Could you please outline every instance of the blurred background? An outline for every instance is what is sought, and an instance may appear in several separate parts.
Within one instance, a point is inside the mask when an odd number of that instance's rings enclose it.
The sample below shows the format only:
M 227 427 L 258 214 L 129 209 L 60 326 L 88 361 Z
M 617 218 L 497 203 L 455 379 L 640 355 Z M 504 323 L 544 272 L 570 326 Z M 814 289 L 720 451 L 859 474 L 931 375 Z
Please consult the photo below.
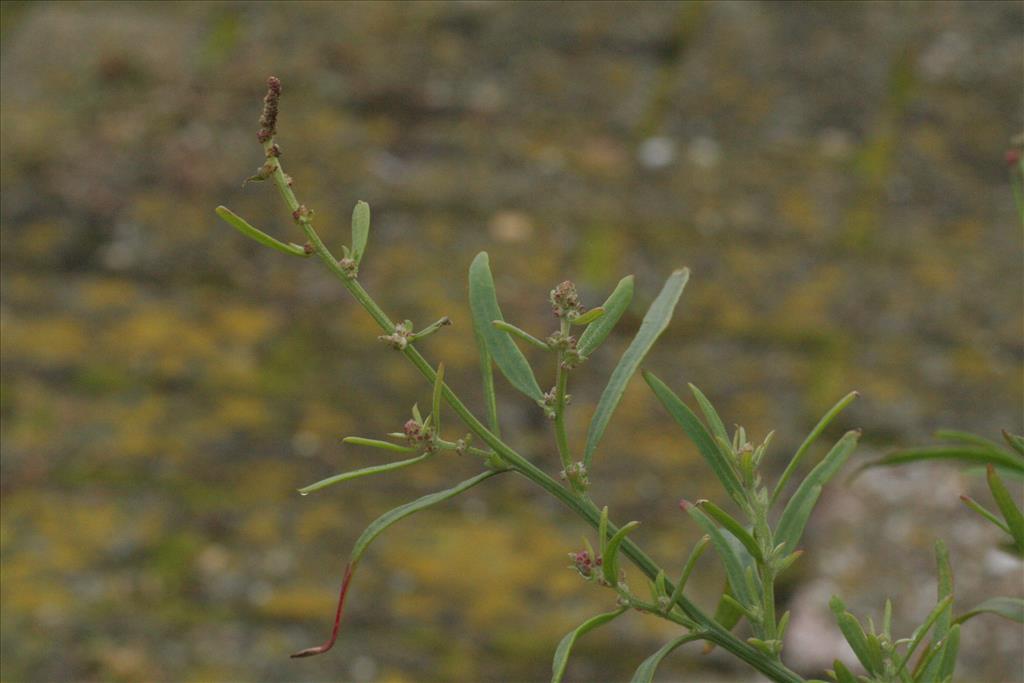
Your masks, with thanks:
M 776 428 L 771 467 L 777 472 L 821 414 L 851 388 L 863 395 L 826 434 L 865 429 L 855 463 L 900 446 L 926 444 L 935 428 L 960 428 L 998 439 L 999 429 L 1023 429 L 1022 243 L 1003 156 L 1021 126 L 1024 10 L 1020 3 L 178 3 L 4 3 L 2 10 L 2 395 L 2 672 L 4 681 L 546 681 L 554 647 L 565 631 L 614 602 L 566 567 L 585 526 L 521 479 L 502 477 L 392 528 L 369 552 L 355 578 L 338 646 L 324 657 L 295 661 L 286 655 L 327 637 L 344 560 L 363 526 L 389 508 L 476 472 L 477 463 L 455 457 L 299 497 L 296 488 L 336 472 L 380 462 L 380 455 L 340 443 L 344 435 L 378 436 L 401 427 L 413 402 L 429 403 L 429 388 L 401 358 L 375 340 L 375 326 L 320 266 L 261 248 L 217 221 L 212 208 L 223 203 L 280 239 L 302 241 L 272 186 L 240 183 L 263 162 L 254 134 L 268 74 L 285 83 L 278 139 L 300 200 L 315 210 L 322 236 L 339 252 L 356 199 L 371 202 L 374 228 L 360 278 L 392 317 L 424 324 L 448 314 L 455 323 L 421 344 L 428 359 L 446 362 L 453 386 L 479 407 L 479 379 L 465 299 L 465 270 L 476 251 L 488 249 L 506 317 L 540 336 L 552 327 L 546 292 L 564 278 L 576 280 L 586 305 L 598 305 L 624 273 L 637 274 L 634 305 L 610 340 L 573 378 L 570 430 L 578 448 L 604 382 L 667 274 L 682 264 L 693 270 L 676 317 L 646 364 L 680 392 L 693 381 L 715 402 L 727 423 L 742 423 L 756 439 Z M 880 616 L 885 596 L 895 598 L 897 629 L 906 635 L 935 604 L 934 538 L 949 541 L 961 608 L 996 594 L 1020 594 L 1022 565 L 993 549 L 999 532 L 960 506 L 963 491 L 988 499 L 983 482 L 949 466 L 873 472 L 827 491 L 805 539 L 806 554 L 779 588 L 794 616 L 787 650 L 792 667 L 816 677 L 843 648 L 826 603 L 838 591 L 858 615 Z M 675 573 L 699 533 L 675 505 L 681 496 L 723 498 L 695 451 L 637 378 L 605 437 L 592 472 L 594 498 L 621 520 L 642 520 L 637 539 Z M 675 631 L 634 613 L 581 640 L 569 666 L 569 681 L 620 681 Z M 1021 629 L 984 616 L 966 626 L 960 668 L 964 682 L 1021 680 Z M 551 473 L 558 469 L 549 423 L 499 377 L 499 396 L 508 440 Z M 690 645 L 666 660 L 658 680 L 759 680 L 726 656 Z M 710 552 L 689 594 L 710 609 L 723 579 Z M 553 369 L 537 365 L 541 385 L 552 383 Z

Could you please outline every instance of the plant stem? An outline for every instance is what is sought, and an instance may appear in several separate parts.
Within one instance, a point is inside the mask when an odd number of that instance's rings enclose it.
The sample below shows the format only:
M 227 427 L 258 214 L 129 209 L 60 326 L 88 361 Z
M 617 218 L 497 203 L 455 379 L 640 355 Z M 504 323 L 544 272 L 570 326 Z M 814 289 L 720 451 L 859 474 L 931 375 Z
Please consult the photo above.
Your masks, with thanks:
M 562 365 L 565 358 L 563 350 L 557 353 L 556 370 L 555 418 L 554 422 L 557 446 L 563 469 L 567 474 L 572 463 L 571 454 L 569 448 L 565 422 L 565 413 L 567 389 L 569 370 Z M 569 324 L 567 320 L 563 319 L 561 325 L 563 336 L 567 336 Z M 568 477 L 573 489 L 579 491 L 575 478 Z
M 597 530 L 601 513 L 590 500 L 564 487 L 542 470 L 507 445 L 476 418 L 445 383 L 442 388 L 442 397 L 472 432 L 493 449 L 500 459 L 512 469 L 544 489 Z M 685 614 L 704 629 L 702 637 L 718 645 L 773 680 L 782 683 L 803 683 L 803 679 L 778 661 L 770 658 L 735 636 L 684 596 L 680 595 L 677 602 Z M 317 255 L 386 333 L 391 335 L 395 330 L 395 325 L 355 278 L 341 267 L 320 238 L 307 215 L 298 214 L 296 219 Z M 620 548 L 643 573 L 653 580 L 662 569 L 630 539 L 625 538 Z M 290 187 L 280 164 L 279 158 L 275 158 L 276 166 L 271 176 L 292 213 L 298 211 L 300 205 Z M 434 369 L 413 345 L 409 344 L 402 352 L 427 380 L 432 386 L 436 377 Z M 275 142 L 271 139 L 263 144 L 268 153 Z M 666 587 L 670 595 L 675 587 L 666 579 Z M 615 533 L 619 527 L 609 523 L 609 533 Z

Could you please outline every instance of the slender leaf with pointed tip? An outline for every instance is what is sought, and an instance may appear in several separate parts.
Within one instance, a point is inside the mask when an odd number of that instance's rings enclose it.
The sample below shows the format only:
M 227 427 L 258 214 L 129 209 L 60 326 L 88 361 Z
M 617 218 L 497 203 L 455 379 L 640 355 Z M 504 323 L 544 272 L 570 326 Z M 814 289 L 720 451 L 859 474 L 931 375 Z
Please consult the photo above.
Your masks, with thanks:
M 639 521 L 632 521 L 622 526 L 609 540 L 606 546 L 602 561 L 602 569 L 605 580 L 612 586 L 618 585 L 618 553 L 620 546 L 626 535 L 639 525 Z
M 938 578 L 937 599 L 941 601 L 947 597 L 953 595 L 953 577 L 948 550 L 944 542 L 940 539 L 935 542 L 935 550 Z M 932 642 L 937 642 L 946 638 L 949 633 L 952 622 L 952 608 L 950 604 L 939 616 L 936 620 L 932 636 Z M 944 676 L 937 675 L 943 660 L 937 656 L 921 670 L 922 681 L 940 680 Z
M 612 414 L 620 401 L 629 381 L 654 343 L 670 322 L 674 309 L 687 282 L 689 275 L 689 269 L 681 269 L 673 272 L 648 310 L 634 339 L 624 353 L 612 374 L 598 404 L 588 430 L 587 441 L 584 452 L 584 464 L 589 470 L 593 455 L 602 437 Z M 595 322 L 599 324 L 607 315 Z
M 633 294 L 633 287 L 634 277 L 630 275 L 621 279 L 611 294 L 601 307 L 604 311 L 603 315 L 589 324 L 580 337 L 576 348 L 583 357 L 587 357 L 605 340 L 630 304 Z
M 669 600 L 669 610 L 677 603 L 684 590 L 690 576 L 698 560 L 710 543 L 710 537 L 707 535 L 703 535 L 694 546 L 689 555 L 685 563 L 679 579 Z
M 759 562 L 763 562 L 762 552 L 752 535 L 733 517 L 709 500 L 702 500 L 697 503 L 707 514 L 724 527 L 743 545 L 753 558 Z
M 681 645 L 700 639 L 700 635 L 688 634 L 679 637 L 667 643 L 654 653 L 642 662 L 635 672 L 630 683 L 651 683 L 657 668 L 665 657 Z
M 263 245 L 293 256 L 306 257 L 310 256 L 302 246 L 292 243 L 283 243 L 258 229 L 224 206 L 217 206 L 215 212 L 220 218 L 246 236 Z
M 667 411 L 683 429 L 694 443 L 730 496 L 739 504 L 745 504 L 745 495 L 731 463 L 727 460 L 723 451 L 713 440 L 707 430 L 697 417 L 668 386 L 649 371 L 643 371 L 643 377 Z
M 744 570 L 744 564 L 740 556 L 725 537 L 726 532 L 719 528 L 705 512 L 699 506 L 683 501 L 682 507 L 702 528 L 709 536 L 723 564 L 725 572 L 733 593 L 742 605 L 749 607 L 757 603 L 748 587 Z
M 723 422 L 718 413 L 711 403 L 695 384 L 690 383 L 688 385 L 703 413 L 713 436 L 727 443 L 729 442 L 729 437 Z
M 1008 451 L 977 446 L 958 445 L 954 446 L 938 446 L 907 449 L 894 452 L 863 465 L 855 472 L 853 477 L 868 468 L 903 465 L 909 463 L 932 460 L 960 462 L 966 464 L 983 465 L 992 464 L 1020 474 L 1024 474 L 1024 459 Z
M 604 315 L 605 311 L 603 307 L 596 307 L 571 320 L 571 324 L 577 326 L 585 326 L 595 321 Z
M 990 464 L 987 469 L 987 478 L 990 490 L 997 505 L 1005 520 L 1015 547 L 1019 553 L 1024 553 L 1024 515 L 1014 502 L 1007 488 L 997 473 L 994 467 Z
M 953 595 L 949 595 L 940 601 L 921 625 L 913 633 L 906 652 L 903 656 L 897 669 L 896 673 L 899 674 L 907 664 L 916 650 L 935 623 L 943 613 L 952 603 L 953 599 Z
M 782 492 L 786 484 L 815 441 L 827 427 L 859 394 L 855 391 L 849 393 L 837 402 L 819 421 L 806 438 L 788 464 L 773 490 L 770 505 L 774 503 Z
M 954 673 L 959 646 L 960 638 L 960 626 L 956 624 L 949 629 L 949 633 L 945 636 L 942 651 L 941 661 L 939 662 L 937 680 L 944 681 Z
M 417 449 L 408 446 L 404 446 L 390 442 L 379 440 L 353 436 L 343 438 L 343 442 L 358 445 L 376 448 L 389 451 L 403 453 L 411 453 L 416 451 Z
M 558 644 L 553 660 L 552 669 L 552 683 L 559 683 L 563 678 L 571 650 L 578 638 L 588 632 L 611 621 L 625 612 L 629 607 L 623 607 L 614 611 L 598 615 L 586 621 L 575 629 L 566 634 Z
M 352 248 L 351 257 L 358 265 L 361 261 L 367 245 L 370 226 L 370 206 L 364 201 L 358 201 L 353 210 L 351 226 L 352 236 Z
M 793 552 L 802 535 L 807 522 L 824 486 L 839 470 L 856 447 L 860 435 L 860 431 L 850 431 L 845 434 L 814 469 L 807 475 L 785 507 L 774 535 L 775 541 L 783 545 L 782 555 Z
M 996 597 L 984 601 L 965 613 L 960 615 L 953 621 L 958 625 L 980 614 L 991 613 L 1019 623 L 1024 623 L 1024 599 L 1007 597 Z
M 338 483 L 362 477 L 401 469 L 419 463 L 430 457 L 433 453 L 423 453 L 425 454 L 410 459 L 368 467 L 335 475 L 309 485 L 298 490 L 300 494 L 305 495 Z
M 543 400 L 543 395 L 532 370 L 524 355 L 506 333 L 495 328 L 492 321 L 504 320 L 498 305 L 493 278 L 489 266 L 489 259 L 486 252 L 481 252 L 474 258 L 469 271 L 469 299 L 475 328 L 484 341 L 490 355 L 502 373 L 514 387 L 531 398 L 538 401 Z
M 837 683 L 858 683 L 856 678 L 850 671 L 839 659 L 834 661 L 833 667 L 835 676 Z
M 871 651 L 868 644 L 866 635 L 859 621 L 848 611 L 839 596 L 833 596 L 829 603 L 831 609 L 836 619 L 841 632 L 854 653 L 868 672 L 873 673 L 881 671 L 883 664 L 880 660 L 873 659 Z

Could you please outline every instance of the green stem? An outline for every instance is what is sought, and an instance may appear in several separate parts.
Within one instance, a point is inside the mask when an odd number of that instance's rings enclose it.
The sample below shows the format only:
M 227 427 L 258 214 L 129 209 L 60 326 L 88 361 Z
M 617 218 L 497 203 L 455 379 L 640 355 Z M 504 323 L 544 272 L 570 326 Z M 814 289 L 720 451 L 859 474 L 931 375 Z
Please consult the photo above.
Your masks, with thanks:
M 564 487 L 534 464 L 512 449 L 483 425 L 445 383 L 442 389 L 443 398 L 472 432 L 495 451 L 499 458 L 511 468 L 549 493 L 597 530 L 601 513 L 591 501 Z M 685 614 L 705 629 L 704 638 L 718 645 L 773 680 L 782 683 L 803 683 L 803 678 L 777 661 L 773 660 L 735 636 L 684 596 L 680 595 L 677 602 Z M 300 216 L 297 220 L 317 255 L 387 334 L 394 333 L 394 324 L 355 278 L 343 269 L 321 240 L 307 216 Z M 643 573 L 653 580 L 662 569 L 630 539 L 625 538 L 620 548 Z M 275 159 L 276 167 L 271 177 L 292 212 L 298 211 L 300 206 L 284 175 L 279 159 Z M 413 345 L 409 344 L 402 352 L 427 380 L 433 386 L 436 377 L 434 369 Z M 263 144 L 268 151 L 273 145 L 273 139 Z M 675 587 L 666 580 L 667 590 L 671 593 Z M 618 527 L 609 523 L 609 532 L 614 533 Z

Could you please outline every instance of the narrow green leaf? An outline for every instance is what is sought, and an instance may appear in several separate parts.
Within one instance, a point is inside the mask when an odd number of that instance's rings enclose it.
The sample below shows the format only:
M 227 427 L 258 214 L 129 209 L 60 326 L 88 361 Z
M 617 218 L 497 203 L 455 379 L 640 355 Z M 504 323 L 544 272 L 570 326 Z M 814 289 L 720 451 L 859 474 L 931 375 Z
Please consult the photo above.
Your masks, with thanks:
M 892 639 L 892 628 L 893 606 L 891 599 L 887 598 L 884 606 L 883 625 L 883 633 L 887 638 Z
M 802 535 L 807 522 L 824 486 L 839 470 L 856 447 L 860 435 L 860 431 L 850 431 L 845 434 L 814 469 L 807 475 L 785 507 L 774 536 L 775 541 L 783 545 L 783 555 L 793 552 Z
M 643 377 L 667 411 L 684 430 L 697 447 L 699 451 L 733 500 L 740 504 L 745 502 L 744 493 L 732 465 L 725 457 L 720 447 L 714 442 L 706 429 L 694 413 L 678 397 L 671 389 L 652 373 L 644 370 Z
M 724 442 L 725 444 L 729 444 L 729 437 L 723 422 L 716 410 L 703 393 L 693 383 L 687 384 L 699 405 L 711 430 L 712 435 Z
M 935 437 L 941 440 L 956 441 L 997 451 L 1004 449 L 1001 445 L 995 442 L 975 434 L 969 432 L 958 430 L 939 430 L 935 432 Z
M 599 401 L 588 430 L 587 441 L 584 452 L 584 463 L 589 471 L 594 452 L 603 435 L 612 414 L 620 401 L 630 379 L 656 340 L 668 325 L 676 305 L 689 277 L 689 272 L 686 268 L 673 272 L 648 310 L 635 337 L 620 359 Z M 603 317 L 594 324 L 601 323 Z
M 1014 502 L 1008 490 L 996 472 L 995 468 L 990 464 L 987 469 L 987 478 L 990 490 L 997 505 L 1005 520 L 1011 536 L 1018 551 L 1024 553 L 1024 515 Z
M 575 629 L 566 634 L 559 643 L 556 649 L 552 666 L 552 683 L 559 683 L 563 678 L 571 650 L 578 638 L 588 632 L 611 621 L 625 612 L 629 608 L 623 607 L 614 611 L 598 615 L 586 621 Z
M 297 490 L 302 496 L 338 483 L 362 477 L 401 469 L 418 463 L 430 457 L 432 453 L 425 454 L 409 459 L 365 468 L 347 472 L 332 476 Z
M 1006 430 L 1002 430 L 1002 434 L 1007 443 L 1020 455 L 1024 457 L 1024 436 L 1014 435 Z
M 921 625 L 914 631 L 909 645 L 907 651 L 901 660 L 896 672 L 898 675 L 905 668 L 910 659 L 929 631 L 945 610 L 949 609 L 954 597 L 950 595 L 940 601 Z
M 972 498 L 966 495 L 961 495 L 960 499 L 968 508 L 974 511 L 998 527 L 1007 534 L 1011 533 L 1009 528 L 1004 521 L 1000 519 L 986 508 Z
M 473 328 L 475 341 L 477 345 L 483 390 L 484 397 L 487 411 L 488 425 L 492 433 L 500 438 L 500 425 L 498 420 L 495 387 L 494 389 L 492 359 L 487 347 L 486 341 L 474 322 Z
M 642 662 L 635 672 L 630 683 L 651 683 L 657 668 L 665 657 L 681 645 L 700 639 L 700 635 L 688 634 L 679 637 L 667 643 L 654 653 Z
M 833 596 L 829 603 L 831 609 L 836 619 L 840 629 L 851 648 L 862 664 L 870 674 L 881 672 L 883 665 L 881 661 L 872 659 L 872 654 L 868 644 L 866 635 L 860 623 L 851 613 L 847 611 L 841 599 L 837 596 Z
M 1024 475 L 1024 460 L 1008 452 L 973 446 L 934 446 L 896 451 L 876 460 L 863 464 L 852 476 L 856 476 L 868 468 L 894 466 L 923 461 L 953 461 L 968 464 L 993 464 Z
M 430 494 L 395 508 L 379 517 L 366 528 L 357 540 L 353 549 L 350 560 L 350 565 L 354 568 L 372 542 L 386 529 L 400 520 L 428 507 L 450 499 L 460 494 L 491 477 L 501 473 L 499 470 L 488 470 L 462 482 L 451 488 Z
M 837 659 L 833 664 L 834 673 L 837 683 L 858 683 L 857 679 L 841 661 Z
M 352 235 L 352 254 L 351 258 L 355 261 L 357 265 L 361 262 L 367 245 L 370 226 L 370 206 L 364 201 L 358 201 L 353 210 L 351 227 Z
M 578 342 L 577 349 L 583 357 L 587 357 L 605 340 L 628 307 L 632 298 L 634 277 L 630 275 L 621 279 L 609 297 L 601 307 L 605 312 L 600 318 L 594 321 L 584 330 Z
M 612 586 L 618 585 L 618 554 L 619 548 L 626 535 L 641 524 L 637 521 L 631 521 L 620 528 L 609 540 L 606 547 L 605 553 L 603 554 L 602 569 L 605 580 Z
M 481 252 L 474 258 L 469 271 L 469 300 L 475 328 L 484 340 L 489 353 L 503 374 L 515 388 L 536 401 L 543 401 L 543 394 L 531 369 L 524 355 L 506 333 L 498 330 L 493 326 L 492 321 L 503 319 L 497 300 L 493 279 L 489 266 L 489 260 L 486 252 Z
M 960 624 L 978 615 L 986 613 L 994 614 L 1019 623 L 1024 623 L 1024 599 L 1007 597 L 996 597 L 984 601 L 965 613 L 959 616 L 954 620 L 954 624 Z
M 709 500 L 701 500 L 696 503 L 716 521 L 724 527 L 742 544 L 755 560 L 763 562 L 761 550 L 752 535 L 733 517 Z
M 496 320 L 491 323 L 496 329 L 513 335 L 543 350 L 550 351 L 550 346 L 546 343 L 518 327 L 506 322 L 502 320 Z
M 727 578 L 734 594 L 745 607 L 755 604 L 755 600 L 748 587 L 744 574 L 743 562 L 732 546 L 726 539 L 723 532 L 700 507 L 684 501 L 684 510 L 693 517 L 710 537 L 723 564 Z
M 938 579 L 937 596 L 939 601 L 952 596 L 954 587 L 952 570 L 949 560 L 948 550 L 944 542 L 940 539 L 935 541 L 935 549 Z M 952 622 L 952 603 L 938 615 L 932 634 L 933 643 L 946 638 L 949 633 Z M 934 680 L 940 665 L 940 661 L 936 659 L 933 664 L 928 665 L 924 670 L 924 680 Z M 943 678 L 940 674 L 939 679 Z
M 937 680 L 941 681 L 953 675 L 955 668 L 959 648 L 960 636 L 960 626 L 957 624 L 951 627 L 948 633 L 945 637 L 945 641 L 942 651 L 942 657 L 938 669 L 938 675 Z
M 292 243 L 284 243 L 279 241 L 256 228 L 224 206 L 215 207 L 215 212 L 220 218 L 246 236 L 266 246 L 284 253 L 305 258 L 309 255 L 302 246 Z
M 343 442 L 356 445 L 371 447 L 394 452 L 405 453 L 415 452 L 417 449 L 408 446 L 404 446 L 390 442 L 353 436 L 343 438 Z
M 669 600 L 669 609 L 671 609 L 683 594 L 685 586 L 698 560 L 710 543 L 710 536 L 704 535 L 694 546 L 689 555 L 685 563 L 679 579 Z
M 819 421 L 806 438 L 786 467 L 774 489 L 770 501 L 770 505 L 774 505 L 786 484 L 814 443 L 821 434 L 828 426 L 859 394 L 855 391 L 849 393 L 837 402 Z
M 571 320 L 571 325 L 580 326 L 588 325 L 600 318 L 606 313 L 603 307 L 596 307 L 577 317 Z
M 749 615 L 746 609 L 736 600 L 732 594 L 729 581 L 726 579 L 717 605 L 712 618 L 727 631 L 732 631 L 742 618 Z M 708 654 L 715 649 L 715 643 L 709 640 L 705 645 L 703 653 Z
M 439 363 L 436 373 L 432 397 L 432 413 L 434 433 L 440 438 L 441 433 L 441 402 L 444 385 L 445 367 L 443 363 Z

